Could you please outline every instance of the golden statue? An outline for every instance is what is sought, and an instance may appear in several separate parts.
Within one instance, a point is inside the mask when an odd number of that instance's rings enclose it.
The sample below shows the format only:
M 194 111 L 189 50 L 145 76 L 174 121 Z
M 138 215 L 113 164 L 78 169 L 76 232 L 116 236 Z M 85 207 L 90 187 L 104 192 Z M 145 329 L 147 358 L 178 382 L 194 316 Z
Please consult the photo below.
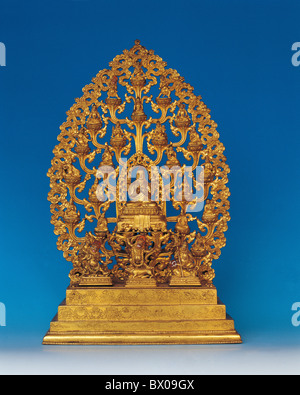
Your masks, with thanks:
M 134 110 L 131 117 L 133 121 L 145 121 L 147 118 L 146 114 L 144 112 L 142 100 L 140 97 L 137 97 L 134 102 Z
M 108 93 L 107 97 L 110 98 L 118 98 L 119 100 L 118 91 L 118 77 L 116 75 L 112 75 L 108 83 L 109 89 L 108 88 Z
M 219 258 L 226 241 L 224 234 L 229 220 L 229 190 L 227 186 L 229 169 L 216 126 L 200 96 L 196 96 L 193 89 L 175 69 L 167 68 L 167 64 L 151 50 L 147 50 L 137 39 L 133 47 L 119 55 L 83 89 L 83 96 L 79 98 L 67 113 L 67 120 L 63 123 L 49 171 L 50 185 L 49 197 L 54 231 L 58 238 L 57 246 L 63 253 L 65 259 L 73 264 L 65 301 L 59 306 L 43 344 L 174 344 L 241 343 L 241 338 L 235 329 L 234 322 L 227 314 L 225 305 L 220 302 L 213 282 L 215 275 L 212 262 Z M 186 185 L 182 176 L 188 170 L 192 184 L 187 196 L 178 197 L 178 191 Z M 202 165 L 204 169 L 204 182 L 200 185 L 194 173 Z M 192 211 L 199 203 L 205 206 L 203 212 Z
M 188 223 L 188 219 L 185 213 L 183 212 L 178 216 L 176 225 L 175 226 L 175 230 L 180 233 L 183 234 L 189 234 L 190 232 L 190 228 Z
M 152 138 L 152 142 L 154 146 L 167 146 L 168 144 L 168 137 L 166 131 L 166 127 L 159 122 L 157 122 L 156 128 L 153 134 Z
M 201 150 L 203 146 L 201 140 L 201 138 L 199 134 L 196 130 L 195 125 L 193 125 L 189 133 L 190 137 L 190 141 L 188 145 L 187 149 L 191 151 L 201 151 Z
M 88 119 L 86 123 L 88 130 L 96 131 L 96 132 L 100 130 L 102 127 L 102 119 L 98 111 L 96 104 L 93 104 L 92 107 L 89 118 Z
M 170 143 L 167 148 L 166 150 L 167 160 L 166 165 L 170 167 L 170 168 L 173 167 L 177 166 L 180 167 L 180 163 L 177 157 L 177 155 L 174 148 L 173 143 Z
M 188 277 L 192 275 L 195 267 L 194 259 L 192 254 L 190 251 L 187 241 L 183 239 L 178 247 L 177 246 L 174 256 L 177 263 L 178 261 L 178 266 L 173 272 L 176 276 L 181 277 Z
M 141 172 L 138 172 L 136 177 L 136 181 L 132 183 L 129 187 L 128 191 L 130 198 L 131 201 L 140 202 L 149 202 L 151 199 L 151 189 L 149 185 L 148 181 L 145 175 L 144 171 L 139 171 Z
M 126 137 L 119 122 L 117 122 L 115 127 L 113 127 L 112 132 L 112 136 L 110 141 L 110 145 L 115 148 L 123 148 L 126 144 Z
M 146 81 L 140 61 L 136 61 L 138 62 L 135 65 L 135 69 L 131 79 L 132 86 L 136 87 L 134 88 L 142 87 L 145 85 Z
M 102 155 L 102 160 L 100 164 L 100 166 L 114 166 L 113 157 L 113 152 L 110 146 L 109 146 L 106 141 L 104 148 L 104 151 Z
M 175 123 L 178 128 L 185 128 L 189 126 L 190 124 L 190 119 L 188 115 L 186 108 L 185 110 L 185 105 L 182 101 L 179 105 L 179 108 L 178 113 L 175 119 Z
M 171 104 L 172 100 L 170 96 L 171 96 L 172 89 L 171 89 L 170 85 L 171 81 L 167 78 L 167 76 L 163 74 L 163 75 L 160 76 L 160 87 L 159 85 L 160 92 L 157 98 L 156 99 L 157 104 L 163 108 L 165 108 Z

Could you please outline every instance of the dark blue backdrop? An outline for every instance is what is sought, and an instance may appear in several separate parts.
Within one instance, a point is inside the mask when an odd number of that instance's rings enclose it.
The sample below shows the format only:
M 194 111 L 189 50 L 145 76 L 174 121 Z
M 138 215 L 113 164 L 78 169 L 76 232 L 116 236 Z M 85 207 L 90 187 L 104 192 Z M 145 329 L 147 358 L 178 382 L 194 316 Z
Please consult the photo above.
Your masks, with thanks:
M 300 40 L 299 18 L 300 2 L 290 0 L 267 0 L 133 1 L 6 1 L 0 0 L 0 39 L 7 47 L 7 66 L 0 68 L 1 191 L 0 200 L 1 235 L 0 274 L 0 302 L 5 303 L 7 311 L 7 327 L 0 327 L 0 343 L 9 335 L 34 333 L 41 339 L 65 294 L 70 267 L 56 247 L 47 199 L 49 184 L 46 174 L 49 167 L 60 126 L 66 119 L 65 113 L 82 93 L 81 89 L 119 53 L 132 47 L 136 39 L 162 57 L 170 67 L 178 70 L 203 98 L 217 124 L 231 170 L 229 181 L 232 219 L 227 234 L 227 245 L 215 267 L 217 276 L 215 281 L 221 298 L 236 321 L 236 326 L 245 339 L 257 331 L 300 336 L 300 328 L 291 325 L 292 304 L 300 300 L 299 229 L 299 203 L 300 67 L 292 66 L 292 44 Z

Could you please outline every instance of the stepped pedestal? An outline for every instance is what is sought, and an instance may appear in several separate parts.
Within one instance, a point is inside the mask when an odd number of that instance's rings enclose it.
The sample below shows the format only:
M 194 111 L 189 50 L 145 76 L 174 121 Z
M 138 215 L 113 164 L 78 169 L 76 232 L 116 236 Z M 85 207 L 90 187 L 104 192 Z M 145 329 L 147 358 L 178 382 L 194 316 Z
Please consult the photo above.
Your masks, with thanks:
M 158 286 L 154 288 L 132 288 L 121 286 L 111 287 L 90 287 L 68 288 L 64 302 L 59 306 L 57 314 L 50 325 L 50 329 L 44 338 L 43 344 L 175 344 L 241 343 L 241 338 L 235 329 L 233 320 L 226 313 L 226 307 L 217 299 L 217 290 L 213 288 L 193 287 L 189 288 L 181 287 Z

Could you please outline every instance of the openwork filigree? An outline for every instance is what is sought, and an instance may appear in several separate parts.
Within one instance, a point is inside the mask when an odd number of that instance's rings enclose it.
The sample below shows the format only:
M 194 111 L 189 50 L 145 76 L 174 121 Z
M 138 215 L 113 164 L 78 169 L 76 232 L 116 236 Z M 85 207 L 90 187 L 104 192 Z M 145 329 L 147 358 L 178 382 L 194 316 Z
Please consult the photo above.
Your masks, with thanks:
M 221 248 L 227 243 L 224 235 L 229 219 L 229 190 L 227 185 L 229 169 L 224 154 L 224 147 L 220 141 L 216 123 L 210 118 L 210 111 L 193 89 L 176 70 L 167 68 L 166 62 L 136 41 L 133 48 L 125 51 L 111 62 L 108 69 L 100 71 L 90 84 L 83 88 L 83 96 L 79 98 L 67 113 L 67 120 L 62 126 L 49 173 L 51 190 L 49 194 L 54 231 L 58 238 L 57 248 L 63 251 L 65 258 L 74 265 L 70 274 L 71 286 L 92 285 L 111 285 L 117 283 L 154 285 L 161 283 L 211 286 L 215 274 L 211 263 L 220 256 Z M 119 197 L 130 187 L 131 179 L 124 180 L 121 176 L 124 158 L 126 158 L 127 173 L 138 166 L 146 169 L 148 181 L 157 179 L 157 189 L 144 199 L 129 202 Z M 176 194 L 183 185 L 176 185 L 176 171 L 170 178 L 170 203 L 164 199 L 162 184 L 167 168 L 175 168 L 177 172 L 187 171 L 191 173 L 192 185 L 191 192 L 201 189 L 201 195 L 191 199 L 176 199 Z M 193 171 L 201 165 L 204 169 L 204 182 L 200 185 Z M 205 201 L 203 212 L 196 216 L 189 208 Z M 106 181 L 105 188 L 99 189 L 100 181 Z M 157 166 L 162 166 L 162 171 L 156 172 Z M 170 205 L 173 216 L 168 213 Z

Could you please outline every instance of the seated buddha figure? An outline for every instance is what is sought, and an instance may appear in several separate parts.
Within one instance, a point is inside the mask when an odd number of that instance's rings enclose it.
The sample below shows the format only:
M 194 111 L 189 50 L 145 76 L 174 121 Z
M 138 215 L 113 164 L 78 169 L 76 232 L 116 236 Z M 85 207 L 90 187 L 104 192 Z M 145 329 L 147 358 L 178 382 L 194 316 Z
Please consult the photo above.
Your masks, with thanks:
M 158 121 L 157 120 L 155 132 L 152 138 L 152 142 L 154 146 L 166 146 L 168 143 L 168 139 L 166 131 L 166 127 L 163 125 Z
M 87 121 L 86 125 L 88 130 L 95 131 L 95 132 L 100 130 L 102 127 L 102 119 L 98 111 L 98 107 L 94 104 L 93 104 L 90 115 Z
M 175 166 L 179 166 L 180 168 L 180 163 L 177 157 L 177 155 L 174 148 L 172 143 L 170 143 L 167 148 L 166 150 L 167 160 L 166 165 L 171 168 Z
M 201 138 L 199 134 L 196 130 L 195 124 L 194 126 L 193 124 L 189 133 L 190 137 L 190 141 L 187 148 L 191 151 L 199 151 L 201 150 L 203 146 L 201 140 Z
M 139 97 L 137 97 L 136 99 L 135 97 L 134 108 L 131 118 L 134 121 L 139 121 L 141 122 L 146 120 L 147 118 L 147 116 L 144 111 L 142 99 Z
M 118 121 L 115 126 L 112 130 L 112 136 L 110 141 L 110 145 L 115 148 L 123 148 L 126 144 L 126 138 L 124 134 L 124 132 L 119 121 Z
M 180 103 L 178 113 L 175 119 L 175 125 L 179 128 L 183 127 L 184 128 L 189 126 L 190 124 L 190 119 L 186 110 L 185 107 L 184 103 Z
M 136 179 L 129 187 L 128 192 L 129 197 L 131 201 L 138 202 L 146 202 L 151 201 L 151 189 L 147 179 L 144 171 L 142 170 L 137 172 Z
M 113 167 L 114 166 L 113 161 L 113 153 L 111 149 L 107 143 L 107 141 L 104 146 L 104 151 L 102 155 L 102 160 L 100 164 L 100 166 L 109 166 Z

